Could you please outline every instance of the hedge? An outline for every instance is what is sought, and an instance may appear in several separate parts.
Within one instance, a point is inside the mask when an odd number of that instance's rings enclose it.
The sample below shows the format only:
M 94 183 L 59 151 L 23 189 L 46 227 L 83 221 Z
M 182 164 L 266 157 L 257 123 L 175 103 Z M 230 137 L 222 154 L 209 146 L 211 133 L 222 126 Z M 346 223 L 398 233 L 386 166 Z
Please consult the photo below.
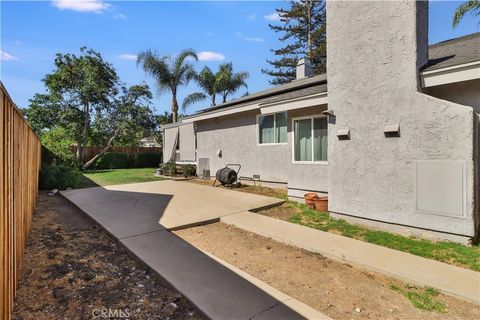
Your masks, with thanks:
M 69 188 L 76 188 L 80 185 L 81 177 L 81 173 L 75 168 L 69 166 L 61 165 L 54 165 L 42 164 L 39 179 L 39 189 L 44 190 L 58 189 L 63 190 Z
M 157 153 L 138 153 L 134 155 L 134 166 L 138 168 L 153 167 L 157 167 L 160 165 L 162 158 L 161 154 Z
M 128 167 L 129 163 L 128 155 L 126 153 L 112 152 L 107 152 L 101 156 L 96 160 L 95 164 L 95 168 L 98 169 L 123 169 Z

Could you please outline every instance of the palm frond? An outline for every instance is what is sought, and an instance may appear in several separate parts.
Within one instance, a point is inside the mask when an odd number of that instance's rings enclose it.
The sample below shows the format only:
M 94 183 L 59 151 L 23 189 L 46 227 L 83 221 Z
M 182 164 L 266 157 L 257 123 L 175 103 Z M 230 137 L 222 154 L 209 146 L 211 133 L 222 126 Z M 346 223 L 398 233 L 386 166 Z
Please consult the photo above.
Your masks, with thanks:
M 167 61 L 167 57 L 160 57 L 155 53 L 150 50 L 139 52 L 137 60 L 137 66 L 141 65 L 144 71 L 148 74 L 152 76 L 157 82 L 159 91 L 164 91 L 167 89 L 171 89 L 172 75 L 169 68 Z
M 208 98 L 207 97 L 204 93 L 198 92 L 196 93 L 192 93 L 185 97 L 182 103 L 182 111 L 185 112 L 188 106 L 204 100 Z
M 472 15 L 476 16 L 480 16 L 480 0 L 469 0 L 460 5 L 456 10 L 454 14 L 453 21 L 452 23 L 454 28 L 457 27 L 460 22 L 467 13 L 471 12 Z

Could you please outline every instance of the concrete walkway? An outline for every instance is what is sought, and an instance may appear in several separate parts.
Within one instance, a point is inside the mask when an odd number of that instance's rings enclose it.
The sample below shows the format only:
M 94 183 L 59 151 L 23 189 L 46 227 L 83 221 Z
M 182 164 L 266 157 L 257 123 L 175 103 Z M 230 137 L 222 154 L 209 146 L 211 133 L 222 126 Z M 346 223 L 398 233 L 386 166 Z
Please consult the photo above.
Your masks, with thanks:
M 289 307 L 307 319 L 324 320 L 331 320 L 331 318 L 326 315 L 307 305 L 284 293 L 274 288 L 262 281 L 239 269 L 214 255 L 203 250 L 199 249 L 207 255 L 253 284 L 287 306 Z
M 231 214 L 275 205 L 284 202 L 281 200 L 259 195 L 233 191 L 222 188 L 216 188 L 180 181 L 163 180 L 150 182 L 71 190 L 60 192 L 66 197 L 87 213 L 107 219 L 118 214 L 127 214 L 129 219 L 139 227 L 143 228 L 145 232 L 152 231 L 159 229 L 158 222 L 166 229 L 173 230 L 208 222 L 218 221 L 220 217 Z M 151 218 L 143 220 L 144 215 L 156 218 L 156 227 Z
M 198 187 L 206 189 L 204 193 L 214 193 L 221 190 L 186 183 L 161 181 L 152 183 L 126 185 L 109 188 L 98 187 L 86 189 L 63 191 L 61 193 L 107 230 L 111 235 L 119 240 L 130 252 L 141 260 L 174 288 L 188 298 L 207 319 L 305 319 L 301 315 L 280 301 L 175 235 L 158 223 L 159 218 L 172 204 L 177 196 L 175 192 L 160 192 L 153 187 L 156 185 L 166 189 L 166 185 L 179 184 L 186 186 L 184 190 L 202 193 Z M 215 206 L 215 198 L 221 206 L 227 196 L 233 198 L 239 195 L 235 192 L 221 195 L 217 198 L 211 195 L 204 195 L 204 202 L 199 200 L 203 197 L 200 193 L 192 197 L 197 201 L 190 202 L 190 211 L 203 206 Z M 240 197 L 244 203 L 232 199 L 233 205 L 227 207 L 225 214 L 230 210 L 234 211 L 240 208 L 253 206 L 245 202 L 251 201 L 256 205 L 269 205 L 273 200 L 244 197 Z M 167 214 L 183 214 L 179 211 L 171 211 Z M 221 212 L 217 210 L 217 217 Z M 183 201 L 189 200 L 183 197 Z
M 330 233 L 249 212 L 244 212 L 222 217 L 221 221 L 275 240 L 318 253 L 339 261 L 352 263 L 383 274 L 419 285 L 433 287 L 447 294 L 458 297 L 473 303 L 480 305 L 480 273 L 391 249 Z

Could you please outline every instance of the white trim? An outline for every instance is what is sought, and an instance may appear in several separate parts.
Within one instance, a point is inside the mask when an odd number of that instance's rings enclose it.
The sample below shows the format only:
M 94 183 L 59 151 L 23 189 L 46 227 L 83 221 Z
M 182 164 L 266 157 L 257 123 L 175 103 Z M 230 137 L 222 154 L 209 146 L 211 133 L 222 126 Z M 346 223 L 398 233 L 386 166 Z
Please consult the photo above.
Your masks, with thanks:
M 240 107 L 233 106 L 226 109 L 215 110 L 202 114 L 195 115 L 179 120 L 182 124 L 224 116 L 252 110 L 260 109 L 261 114 L 266 114 L 282 112 L 295 109 L 299 109 L 314 106 L 327 104 L 327 91 L 298 98 L 289 99 L 272 103 L 268 103 L 268 100 L 263 102 L 250 104 Z
M 256 143 L 258 147 L 269 146 L 275 146 L 288 145 L 288 113 L 285 111 L 281 111 L 283 112 L 279 112 L 267 114 L 257 114 L 256 117 Z M 279 113 L 285 113 L 287 122 L 286 124 L 287 126 L 287 141 L 285 142 L 261 143 L 259 141 L 260 137 L 259 132 L 259 118 L 261 117 L 265 117 L 271 115 L 275 116 L 274 117 L 274 141 L 276 141 L 276 114 Z
M 327 118 L 327 116 L 323 114 L 315 114 L 313 115 L 301 116 L 292 118 L 291 121 L 292 143 L 292 164 L 309 165 L 328 165 L 328 149 L 327 152 L 327 161 L 323 160 L 319 161 L 313 161 L 314 155 L 314 146 L 313 142 L 314 130 L 314 126 L 313 119 L 322 118 Z M 295 161 L 295 129 L 294 122 L 297 120 L 304 120 L 306 119 L 311 119 L 311 133 L 312 141 L 311 145 L 312 151 L 312 161 Z M 327 139 L 328 137 L 328 118 L 327 120 Z
M 262 114 L 277 113 L 279 112 L 292 110 L 328 104 L 327 92 L 323 92 L 316 94 L 287 100 L 279 101 L 271 103 L 265 102 L 260 104 L 260 110 Z
M 423 87 L 429 87 L 471 80 L 480 79 L 480 61 L 476 61 L 472 62 L 443 68 L 429 71 L 425 71 L 421 73 L 421 82 Z
M 197 115 L 199 116 L 194 115 L 190 118 L 182 119 L 182 123 L 188 123 L 202 120 L 211 119 L 218 117 L 220 117 L 237 113 L 248 111 L 259 109 L 259 105 L 260 104 L 256 103 L 254 104 L 248 105 L 241 107 L 233 107 L 230 109 L 217 111 L 213 111 L 212 113 L 203 114 Z

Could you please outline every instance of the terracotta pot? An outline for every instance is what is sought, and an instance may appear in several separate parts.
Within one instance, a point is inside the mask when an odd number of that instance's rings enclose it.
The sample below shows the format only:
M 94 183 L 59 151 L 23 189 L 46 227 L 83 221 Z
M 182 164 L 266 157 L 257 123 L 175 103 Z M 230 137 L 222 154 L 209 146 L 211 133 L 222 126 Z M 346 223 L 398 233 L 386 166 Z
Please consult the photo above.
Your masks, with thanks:
M 319 211 L 328 211 L 328 197 L 317 197 L 314 201 L 315 209 Z
M 318 196 L 317 193 L 316 193 L 310 192 L 312 193 L 306 193 L 304 196 L 304 198 L 306 205 L 312 208 L 316 207 L 315 206 L 315 204 L 314 200 L 319 197 Z

